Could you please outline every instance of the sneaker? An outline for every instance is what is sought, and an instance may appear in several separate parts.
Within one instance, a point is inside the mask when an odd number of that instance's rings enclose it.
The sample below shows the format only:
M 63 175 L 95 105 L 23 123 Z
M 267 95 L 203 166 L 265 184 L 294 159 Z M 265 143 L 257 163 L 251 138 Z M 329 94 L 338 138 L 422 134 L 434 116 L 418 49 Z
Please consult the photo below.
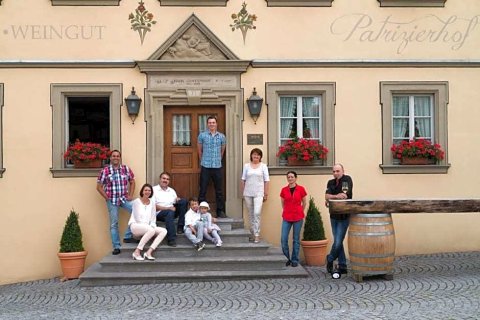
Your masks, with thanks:
M 217 242 L 216 245 L 216 247 L 221 247 L 222 246 L 222 242 Z
M 167 243 L 167 245 L 172 247 L 176 247 L 177 245 L 175 240 L 169 240 Z
M 254 241 L 254 243 L 259 243 L 260 241 L 260 236 L 255 236 Z
M 204 249 L 205 248 L 205 244 L 203 242 L 199 242 L 198 244 L 197 242 L 197 251 L 200 251 Z
M 338 271 L 340 274 L 347 274 L 347 268 L 342 267 L 341 269 L 339 266 Z
M 290 266 L 292 262 L 289 260 L 288 260 L 285 265 L 286 266 Z
M 112 251 L 112 255 L 119 255 L 121 252 L 121 250 L 117 248 L 116 248 Z
M 333 269 L 333 262 L 328 262 L 327 260 L 327 264 L 326 268 L 328 273 L 332 273 Z
M 124 238 L 123 241 L 125 243 L 138 243 L 141 241 L 133 238 Z
M 296 262 L 291 262 L 291 267 L 297 267 L 298 265 L 298 263 Z

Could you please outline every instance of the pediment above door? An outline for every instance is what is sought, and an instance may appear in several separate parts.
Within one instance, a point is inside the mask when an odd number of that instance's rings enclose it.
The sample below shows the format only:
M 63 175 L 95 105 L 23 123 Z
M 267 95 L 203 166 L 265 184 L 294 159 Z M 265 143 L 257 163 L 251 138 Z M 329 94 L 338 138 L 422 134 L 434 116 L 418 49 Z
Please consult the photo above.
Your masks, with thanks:
M 207 67 L 209 71 L 226 71 L 245 72 L 251 61 L 240 60 L 194 13 L 146 60 L 136 62 L 142 72 L 165 71 L 205 71 Z

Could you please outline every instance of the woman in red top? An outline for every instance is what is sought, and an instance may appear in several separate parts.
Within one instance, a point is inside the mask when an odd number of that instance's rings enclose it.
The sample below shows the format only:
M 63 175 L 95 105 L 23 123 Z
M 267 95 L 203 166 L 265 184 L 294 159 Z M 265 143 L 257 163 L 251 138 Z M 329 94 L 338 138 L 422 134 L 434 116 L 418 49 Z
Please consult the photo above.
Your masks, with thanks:
M 283 209 L 282 215 L 283 221 L 282 223 L 281 238 L 282 251 L 287 258 L 286 266 L 297 267 L 299 262 L 300 238 L 300 234 L 303 223 L 303 220 L 305 216 L 304 211 L 306 204 L 306 197 L 307 193 L 304 187 L 301 186 L 296 183 L 297 177 L 297 173 L 294 171 L 288 171 L 286 176 L 287 176 L 288 185 L 282 188 L 280 195 Z M 290 255 L 288 240 L 290 231 L 293 226 L 293 248 L 291 256 Z

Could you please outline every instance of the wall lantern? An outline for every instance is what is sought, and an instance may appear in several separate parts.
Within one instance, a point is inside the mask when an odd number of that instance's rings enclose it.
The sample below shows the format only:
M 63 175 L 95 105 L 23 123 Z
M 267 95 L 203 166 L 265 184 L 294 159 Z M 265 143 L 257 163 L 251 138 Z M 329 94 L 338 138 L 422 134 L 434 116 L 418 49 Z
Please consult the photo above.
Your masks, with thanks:
M 125 102 L 127 109 L 129 115 L 132 120 L 132 124 L 134 124 L 134 122 L 139 113 L 140 107 L 142 100 L 135 94 L 135 90 L 132 86 L 132 90 L 130 95 L 126 98 L 125 97 Z
M 261 112 L 261 110 L 263 102 L 263 98 L 257 95 L 256 88 L 254 88 L 253 91 L 252 95 L 247 99 L 247 103 L 250 115 L 254 121 L 255 124 Z

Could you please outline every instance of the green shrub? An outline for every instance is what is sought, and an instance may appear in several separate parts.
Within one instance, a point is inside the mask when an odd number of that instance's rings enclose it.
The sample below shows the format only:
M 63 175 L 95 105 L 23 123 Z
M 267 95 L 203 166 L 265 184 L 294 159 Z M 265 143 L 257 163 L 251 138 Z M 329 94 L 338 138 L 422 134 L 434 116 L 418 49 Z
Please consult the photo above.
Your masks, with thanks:
M 79 223 L 78 219 L 79 215 L 72 209 L 66 221 L 60 243 L 60 253 L 75 252 L 80 252 L 84 250 L 82 239 L 82 234 Z
M 309 202 L 309 207 L 308 209 L 304 227 L 303 238 L 304 241 L 313 241 L 324 240 L 326 239 L 325 234 L 323 222 L 318 207 L 315 205 L 314 198 L 310 197 Z

